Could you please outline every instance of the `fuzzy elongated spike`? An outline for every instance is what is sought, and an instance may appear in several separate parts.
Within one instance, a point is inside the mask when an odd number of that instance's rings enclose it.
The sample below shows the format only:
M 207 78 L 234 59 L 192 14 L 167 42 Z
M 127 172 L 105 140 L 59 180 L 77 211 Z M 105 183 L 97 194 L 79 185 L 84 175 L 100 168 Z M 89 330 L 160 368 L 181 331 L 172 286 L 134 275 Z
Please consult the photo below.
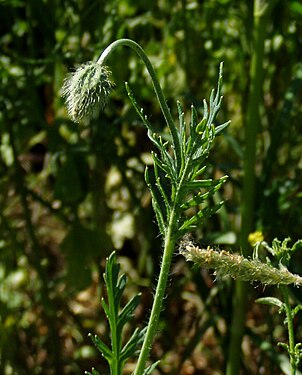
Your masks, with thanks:
M 237 254 L 232 254 L 226 251 L 218 252 L 210 248 L 202 249 L 193 245 L 187 245 L 182 253 L 186 259 L 194 262 L 202 267 L 219 271 L 220 277 L 231 277 L 235 279 L 240 279 L 244 281 L 255 282 L 259 282 L 265 285 L 284 285 L 293 284 L 297 286 L 302 285 L 302 278 L 298 275 L 293 274 L 284 268 L 279 269 L 274 267 L 270 264 L 264 263 L 258 260 L 251 260 Z

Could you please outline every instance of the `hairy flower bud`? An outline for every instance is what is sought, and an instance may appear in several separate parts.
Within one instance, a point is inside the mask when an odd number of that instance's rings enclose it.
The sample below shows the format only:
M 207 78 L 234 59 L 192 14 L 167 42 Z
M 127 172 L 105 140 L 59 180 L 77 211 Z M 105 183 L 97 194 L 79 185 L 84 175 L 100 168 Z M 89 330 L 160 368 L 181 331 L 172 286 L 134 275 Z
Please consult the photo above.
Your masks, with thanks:
M 78 122 L 82 119 L 96 117 L 102 108 L 103 109 L 106 103 L 114 85 L 110 78 L 111 73 L 108 68 L 98 63 L 90 62 L 80 66 L 75 72 L 69 74 L 65 80 L 62 89 L 62 96 L 65 98 L 68 112 L 73 121 Z
M 245 258 L 241 255 L 233 254 L 223 250 L 219 252 L 214 250 L 209 247 L 206 249 L 202 249 L 196 246 L 195 247 L 191 241 L 183 244 L 180 248 L 180 253 L 185 257 L 187 261 L 191 261 L 200 266 L 209 269 L 214 269 L 222 277 L 231 277 L 235 279 L 240 279 L 244 281 L 255 282 L 259 282 L 265 285 L 284 285 L 293 284 L 297 286 L 302 285 L 302 278 L 298 275 L 290 273 L 284 266 L 280 265 L 280 268 L 275 268 L 270 264 L 261 262 L 260 260 L 252 260 Z

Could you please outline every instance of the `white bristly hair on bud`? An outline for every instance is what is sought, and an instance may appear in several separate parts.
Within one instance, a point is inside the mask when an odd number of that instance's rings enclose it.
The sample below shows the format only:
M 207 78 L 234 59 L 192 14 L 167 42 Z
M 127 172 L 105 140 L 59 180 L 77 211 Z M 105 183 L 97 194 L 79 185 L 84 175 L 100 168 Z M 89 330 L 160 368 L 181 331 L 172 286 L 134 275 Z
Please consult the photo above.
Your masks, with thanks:
M 93 62 L 89 62 L 82 65 L 74 72 L 69 74 L 65 80 L 62 89 L 62 96 L 66 102 L 68 113 L 74 122 L 78 122 L 83 119 L 89 119 L 97 116 L 106 104 L 114 84 L 110 79 L 111 73 L 106 66 Z

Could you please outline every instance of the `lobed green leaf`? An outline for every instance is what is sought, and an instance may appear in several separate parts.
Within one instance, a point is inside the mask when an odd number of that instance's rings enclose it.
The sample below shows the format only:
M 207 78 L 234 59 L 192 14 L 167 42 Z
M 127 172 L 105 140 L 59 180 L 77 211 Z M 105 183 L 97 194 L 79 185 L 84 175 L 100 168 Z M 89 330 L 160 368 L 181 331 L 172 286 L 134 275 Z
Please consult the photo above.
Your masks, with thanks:
M 158 361 L 154 363 L 144 370 L 143 375 L 151 375 L 153 370 L 154 370 L 159 363 L 161 361 Z
M 129 84 L 126 82 L 125 81 L 125 85 L 128 96 L 134 108 L 141 119 L 143 123 L 151 134 L 156 134 L 151 123 L 147 120 L 147 116 L 144 115 L 144 113 L 143 108 L 139 107 L 139 106 L 134 96 L 133 92 L 130 88 Z M 153 140 L 151 137 L 150 139 L 153 141 Z
M 185 189 L 188 191 L 192 191 L 205 188 L 210 188 L 212 187 L 214 183 L 212 179 L 207 179 L 203 180 L 196 180 L 188 182 L 185 185 Z
M 109 307 L 104 298 L 101 299 L 101 304 L 106 316 L 109 321 L 110 318 L 110 314 L 111 316 L 110 312 Z
M 95 346 L 101 353 L 105 359 L 109 362 L 110 362 L 113 356 L 112 352 L 111 351 L 107 345 L 96 335 L 92 336 L 94 335 L 89 334 L 89 336 L 93 342 Z
M 285 305 L 282 301 L 275 297 L 263 297 L 255 300 L 256 303 L 258 303 L 273 306 L 279 307 L 278 308 L 280 309 L 285 307 Z
M 120 276 L 115 286 L 113 291 L 115 308 L 118 313 L 119 305 L 120 307 L 121 298 L 125 288 L 127 280 L 126 275 L 125 276 L 124 274 Z
M 166 228 L 166 224 L 164 216 L 161 210 L 161 207 L 158 201 L 158 199 L 153 187 L 150 181 L 150 177 L 149 175 L 148 168 L 146 168 L 145 171 L 145 180 L 148 187 L 150 191 L 152 199 L 152 203 L 153 207 L 156 217 L 159 228 L 163 236 L 164 234 L 165 236 Z
M 183 236 L 187 233 L 194 230 L 200 225 L 204 222 L 205 219 L 211 216 L 222 206 L 223 202 L 223 201 L 216 205 L 210 208 L 211 207 L 206 207 L 196 213 L 195 215 L 188 219 L 186 219 L 180 227 L 178 231 L 178 238 Z
M 137 294 L 139 295 L 135 295 L 132 299 L 131 298 L 128 302 L 123 308 L 118 317 L 118 322 L 117 329 L 121 334 L 123 328 L 127 322 L 133 318 L 133 313 L 136 308 L 139 304 L 140 300 L 140 294 Z
M 122 362 L 125 362 L 130 357 L 135 355 L 138 347 L 143 341 L 146 331 L 147 327 L 143 329 L 136 328 L 132 335 L 122 350 L 120 358 Z
M 186 202 L 181 205 L 181 208 L 185 210 L 189 208 L 194 207 L 201 204 L 202 203 L 220 189 L 222 185 L 223 185 L 227 178 L 227 176 L 224 176 L 224 177 L 218 180 L 212 182 L 212 185 L 208 191 L 204 193 L 201 193 L 201 192 L 194 196 Z
M 226 128 L 228 127 L 231 121 L 228 121 L 220 125 L 215 127 L 215 136 L 216 136 Z

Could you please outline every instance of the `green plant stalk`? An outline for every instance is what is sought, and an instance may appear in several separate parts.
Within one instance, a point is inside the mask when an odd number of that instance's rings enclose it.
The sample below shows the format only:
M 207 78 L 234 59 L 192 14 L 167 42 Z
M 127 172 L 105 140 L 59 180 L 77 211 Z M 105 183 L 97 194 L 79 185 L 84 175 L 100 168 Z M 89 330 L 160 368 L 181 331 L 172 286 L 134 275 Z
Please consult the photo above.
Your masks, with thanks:
M 145 369 L 151 348 L 152 343 L 155 335 L 157 331 L 158 323 L 162 307 L 162 303 L 165 296 L 166 288 L 169 275 L 172 258 L 175 245 L 175 241 L 173 238 L 173 224 L 175 217 L 175 209 L 171 214 L 170 222 L 165 239 L 164 244 L 164 249 L 160 272 L 157 286 L 153 304 L 146 333 L 135 370 L 133 375 L 142 375 Z
M 288 334 L 289 340 L 289 344 L 290 366 L 290 373 L 291 375 L 295 375 L 297 369 L 295 357 L 294 358 L 295 344 L 294 332 L 293 321 L 292 310 L 289 301 L 289 295 L 288 290 L 286 286 L 280 286 L 284 299 L 284 302 L 287 319 Z
M 196 111 L 193 105 L 191 111 L 190 136 L 186 138 L 186 128 L 182 107 L 178 103 L 179 123 L 179 128 L 175 126 L 164 96 L 153 68 L 143 49 L 134 41 L 126 39 L 120 39 L 109 45 L 100 56 L 97 62 L 84 64 L 65 80 L 62 93 L 66 100 L 68 112 L 75 121 L 95 116 L 105 104 L 113 85 L 110 79 L 110 72 L 105 65 L 106 61 L 112 52 L 119 46 L 124 45 L 133 48 L 145 64 L 152 81 L 155 92 L 171 135 L 171 145 L 174 155 L 170 155 L 161 137 L 157 138 L 143 111 L 138 105 L 127 83 L 126 87 L 131 101 L 139 116 L 147 128 L 149 137 L 159 150 L 162 160 L 153 152 L 155 181 L 149 179 L 148 169 L 146 169 L 145 179 L 152 196 L 152 202 L 161 233 L 164 239 L 164 249 L 158 282 L 148 325 L 147 325 L 143 342 L 134 375 L 150 374 L 156 364 L 146 367 L 153 340 L 156 333 L 165 293 L 176 240 L 193 229 L 221 206 L 222 201 L 209 210 L 201 211 L 187 220 L 183 221 L 183 214 L 186 209 L 199 204 L 218 189 L 225 180 L 226 176 L 220 179 L 217 184 L 211 180 L 201 180 L 197 178 L 205 169 L 199 167 L 207 156 L 215 135 L 227 126 L 229 122 L 214 128 L 213 120 L 220 106 L 221 100 L 220 91 L 222 79 L 222 64 L 220 64 L 219 79 L 216 93 L 212 90 L 210 98 L 209 110 L 206 102 L 204 99 L 204 119 L 198 124 Z M 158 171 L 161 167 L 166 173 L 165 178 L 171 178 L 171 197 L 168 198 Z M 118 337 L 112 337 L 112 353 L 118 357 L 121 345 Z M 209 188 L 208 194 L 195 194 L 186 203 L 182 202 L 194 189 Z M 165 211 L 162 210 L 156 193 L 161 194 L 165 207 Z M 114 374 L 122 370 L 113 362 Z M 111 321 L 111 332 L 116 330 L 115 322 Z M 109 317 L 114 311 L 106 312 Z
M 128 39 L 119 39 L 110 44 L 102 53 L 97 62 L 101 65 L 105 65 L 106 61 L 109 56 L 114 50 L 120 46 L 127 46 L 133 49 L 143 61 L 150 75 L 154 89 L 166 122 L 172 135 L 172 139 L 173 145 L 177 159 L 178 168 L 180 168 L 181 163 L 180 156 L 180 146 L 179 141 L 175 127 L 174 122 L 165 98 L 161 88 L 157 77 L 153 67 L 149 59 L 145 53 L 141 46 L 132 40 Z
M 241 220 L 242 224 L 239 241 L 244 256 L 247 256 L 249 252 L 248 235 L 253 231 L 254 219 L 255 189 L 255 179 L 256 143 L 257 133 L 260 121 L 259 114 L 259 109 L 262 99 L 261 93 L 262 89 L 264 44 L 266 35 L 267 17 L 273 2 L 272 0 L 264 2 L 260 0 L 254 0 L 254 21 L 253 50 L 250 72 L 250 80 L 251 84 L 248 102 L 245 135 L 246 144 L 245 146 L 243 186 L 242 197 Z M 247 285 L 241 281 L 237 280 L 235 286 L 235 293 L 233 303 L 233 309 L 228 356 L 226 375 L 238 375 L 240 367 L 240 361 L 241 343 L 244 330 L 245 315 L 247 299 Z
M 175 241 L 173 235 L 174 225 L 176 221 L 177 213 L 175 209 L 176 205 L 174 205 L 174 208 L 171 213 L 168 228 L 164 240 L 164 249 L 160 273 L 147 329 L 134 374 L 135 375 L 141 375 L 145 371 L 146 363 L 148 359 L 154 337 L 157 331 L 158 323 L 168 280 L 171 262 L 175 245 Z M 102 65 L 105 65 L 107 59 L 112 52 L 118 47 L 123 45 L 132 48 L 139 56 L 143 61 L 150 75 L 155 92 L 163 114 L 172 136 L 172 142 L 174 149 L 178 168 L 180 171 L 182 162 L 180 158 L 181 153 L 179 140 L 171 113 L 168 107 L 163 93 L 152 65 L 149 59 L 142 48 L 134 41 L 127 39 L 119 39 L 108 46 L 102 53 L 97 62 Z M 184 177 L 186 172 L 186 168 L 185 166 L 182 176 Z M 175 197 L 178 196 L 178 190 Z M 175 202 L 179 201 L 175 198 Z
M 111 375 L 121 375 L 122 373 L 122 363 L 117 359 L 120 357 L 121 345 L 121 338 L 117 333 L 117 316 L 115 315 L 115 311 L 113 307 L 112 303 L 110 307 L 111 309 L 110 313 L 111 317 L 114 316 L 114 319 L 110 319 L 110 332 L 114 332 L 114 333 L 111 338 L 112 346 L 112 352 L 115 354 L 111 363 Z
M 174 203 L 171 212 L 164 240 L 164 249 L 158 282 L 155 294 L 152 308 L 146 333 L 135 370 L 133 375 L 142 375 L 145 369 L 153 340 L 157 331 L 158 323 L 162 307 L 162 303 L 165 295 L 167 283 L 169 275 L 171 263 L 175 246 L 175 235 L 174 237 L 175 230 L 179 216 L 179 212 L 177 208 L 181 199 L 182 190 L 181 189 L 183 183 L 187 175 L 187 171 L 189 166 L 189 159 L 187 159 L 181 171 L 178 188 L 172 188 L 172 193 Z
M 112 286 L 111 281 L 104 277 L 106 284 L 107 282 L 108 302 L 109 314 L 110 318 L 109 321 L 111 336 L 111 343 L 112 357 L 110 361 L 110 375 L 122 375 L 122 369 L 121 364 L 118 359 L 120 358 L 121 344 L 121 340 L 120 336 L 117 332 L 118 319 L 115 302 L 114 298 L 112 295 Z M 107 273 L 107 267 L 105 271 Z M 109 287 L 110 284 L 110 289 Z

